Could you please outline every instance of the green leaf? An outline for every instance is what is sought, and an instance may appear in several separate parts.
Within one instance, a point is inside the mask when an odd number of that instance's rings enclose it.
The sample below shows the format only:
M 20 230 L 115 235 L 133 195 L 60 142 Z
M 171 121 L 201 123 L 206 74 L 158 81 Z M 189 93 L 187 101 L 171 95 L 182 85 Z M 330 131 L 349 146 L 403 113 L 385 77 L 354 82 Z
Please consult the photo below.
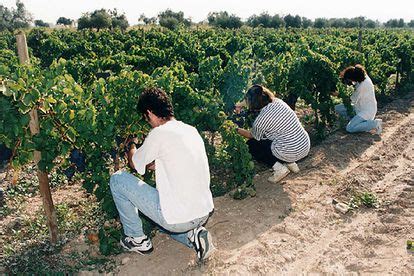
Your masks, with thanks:
M 31 106 L 33 102 L 33 96 L 30 94 L 25 94 L 22 100 L 23 104 L 27 106 Z
M 75 142 L 77 135 L 77 133 L 73 127 L 68 127 L 66 133 L 67 137 L 71 142 Z

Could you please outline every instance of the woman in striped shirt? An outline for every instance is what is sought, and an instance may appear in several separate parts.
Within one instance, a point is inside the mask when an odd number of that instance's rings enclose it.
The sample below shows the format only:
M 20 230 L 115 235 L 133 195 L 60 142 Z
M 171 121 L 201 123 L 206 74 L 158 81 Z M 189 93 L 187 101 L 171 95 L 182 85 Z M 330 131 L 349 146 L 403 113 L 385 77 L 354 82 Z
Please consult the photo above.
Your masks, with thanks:
M 247 143 L 250 151 L 254 159 L 272 166 L 274 173 L 268 180 L 272 182 L 277 182 L 284 178 L 290 171 L 294 172 L 298 172 L 299 168 L 295 162 L 307 156 L 310 149 L 310 142 L 309 135 L 302 126 L 294 111 L 284 102 L 280 99 L 276 98 L 270 90 L 260 85 L 253 85 L 247 92 L 245 96 L 246 103 L 250 111 L 261 111 L 253 123 L 251 131 L 240 128 L 237 129 L 238 133 L 248 139 Z

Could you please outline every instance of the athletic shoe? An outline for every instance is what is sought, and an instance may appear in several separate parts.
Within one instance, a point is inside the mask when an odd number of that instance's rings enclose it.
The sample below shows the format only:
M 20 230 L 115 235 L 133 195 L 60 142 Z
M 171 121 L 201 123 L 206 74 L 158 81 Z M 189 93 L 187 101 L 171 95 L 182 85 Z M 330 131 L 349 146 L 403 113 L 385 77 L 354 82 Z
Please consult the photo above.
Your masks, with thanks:
M 120 243 L 122 247 L 128 251 L 136 252 L 142 254 L 147 254 L 153 251 L 153 247 L 151 241 L 148 237 L 144 235 L 145 236 L 139 237 L 133 237 L 125 236 L 121 237 Z
M 211 235 L 203 226 L 199 226 L 190 232 L 191 236 L 189 238 L 190 242 L 192 243 L 197 255 L 199 261 L 202 261 L 208 259 L 211 255 L 215 248 L 212 242 L 212 239 Z
M 272 176 L 268 178 L 268 181 L 275 183 L 279 182 L 282 179 L 288 175 L 290 171 L 287 166 L 284 165 L 278 162 L 276 162 L 273 166 L 273 171 L 274 171 Z
M 300 170 L 296 162 L 292 162 L 294 163 L 287 163 L 286 165 L 289 170 L 294 173 L 298 173 Z
M 376 131 L 375 134 L 380 135 L 382 132 L 382 120 L 380 119 L 376 119 L 374 120 L 378 123 L 377 124 L 375 128 Z

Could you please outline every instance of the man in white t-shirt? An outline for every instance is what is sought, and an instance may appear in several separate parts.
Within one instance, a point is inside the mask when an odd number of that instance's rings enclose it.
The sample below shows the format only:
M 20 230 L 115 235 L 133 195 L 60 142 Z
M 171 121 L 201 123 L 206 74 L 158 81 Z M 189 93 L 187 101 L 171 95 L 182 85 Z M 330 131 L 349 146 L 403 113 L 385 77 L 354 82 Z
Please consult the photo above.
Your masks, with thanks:
M 144 234 L 141 220 L 138 215 L 138 210 L 153 221 L 176 240 L 196 250 L 198 260 L 203 260 L 209 257 L 214 249 L 210 233 L 203 227 L 214 207 L 210 186 L 210 178 L 208 162 L 203 140 L 195 128 L 175 119 L 171 103 L 164 91 L 155 87 L 144 91 L 140 96 L 138 104 L 138 109 L 153 128 L 150 132 L 141 147 L 137 148 L 135 143 L 131 142 L 128 157 L 129 164 L 141 175 L 145 174 L 146 170 L 155 170 L 156 188 L 152 187 L 133 175 L 124 171 L 118 171 L 111 177 L 110 186 L 113 197 L 119 213 L 125 235 L 121 239 L 121 245 L 127 250 L 142 253 L 148 253 L 152 251 L 152 244 L 149 238 Z

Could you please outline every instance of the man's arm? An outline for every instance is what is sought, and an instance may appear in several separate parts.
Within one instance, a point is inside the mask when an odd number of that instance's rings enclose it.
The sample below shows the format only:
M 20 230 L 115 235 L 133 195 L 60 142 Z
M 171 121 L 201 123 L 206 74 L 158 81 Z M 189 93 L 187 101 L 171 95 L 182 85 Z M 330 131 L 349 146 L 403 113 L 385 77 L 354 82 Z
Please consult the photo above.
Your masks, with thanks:
M 127 154 L 128 162 L 128 163 L 130 167 L 131 168 L 135 170 L 135 168 L 134 164 L 132 160 L 132 158 L 136 151 L 137 150 L 136 145 L 135 143 L 131 143 L 129 147 L 129 150 Z
M 131 168 L 135 170 L 136 170 L 134 163 L 132 159 L 137 150 L 137 144 L 138 140 L 134 138 L 133 140 L 129 142 L 129 149 L 127 155 L 128 163 L 130 167 Z M 155 161 L 152 161 L 152 162 L 146 165 L 146 169 L 149 170 L 155 170 Z
M 253 137 L 250 131 L 246 130 L 242 128 L 237 128 L 237 130 L 238 134 L 239 134 L 244 137 L 248 139 L 252 139 Z

